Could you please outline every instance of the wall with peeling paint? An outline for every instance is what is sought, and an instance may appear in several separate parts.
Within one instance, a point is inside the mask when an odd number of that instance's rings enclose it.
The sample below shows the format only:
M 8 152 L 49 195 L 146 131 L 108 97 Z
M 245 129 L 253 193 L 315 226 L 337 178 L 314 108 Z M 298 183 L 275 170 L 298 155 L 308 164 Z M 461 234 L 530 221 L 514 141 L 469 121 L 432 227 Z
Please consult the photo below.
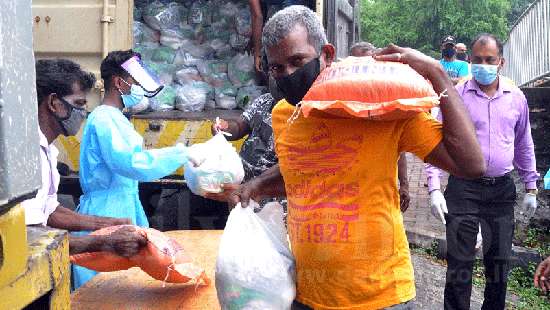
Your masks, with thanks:
M 37 190 L 41 186 L 37 108 L 35 82 L 35 71 L 32 38 L 32 23 L 31 0 L 2 0 L 2 8 L 0 12 L 0 213 L 2 210 L 1 206 Z

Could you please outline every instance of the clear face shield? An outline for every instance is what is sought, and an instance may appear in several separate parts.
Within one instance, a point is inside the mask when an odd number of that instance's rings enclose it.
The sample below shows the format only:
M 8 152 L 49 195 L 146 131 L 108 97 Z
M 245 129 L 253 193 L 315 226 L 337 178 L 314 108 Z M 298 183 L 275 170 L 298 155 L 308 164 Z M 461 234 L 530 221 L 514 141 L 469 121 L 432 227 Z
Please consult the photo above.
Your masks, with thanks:
M 129 73 L 136 82 L 142 87 L 145 92 L 145 96 L 150 98 L 156 96 L 163 88 L 165 86 L 161 84 L 156 74 L 145 65 L 143 63 L 136 55 L 126 61 L 121 65 L 124 70 Z

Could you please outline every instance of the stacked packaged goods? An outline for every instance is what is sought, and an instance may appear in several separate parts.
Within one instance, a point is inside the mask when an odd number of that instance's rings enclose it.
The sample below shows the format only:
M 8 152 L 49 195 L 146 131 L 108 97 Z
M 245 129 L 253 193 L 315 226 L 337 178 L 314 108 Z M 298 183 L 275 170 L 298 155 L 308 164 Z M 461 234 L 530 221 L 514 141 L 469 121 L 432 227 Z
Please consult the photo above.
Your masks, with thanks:
M 251 19 L 248 3 L 243 0 L 226 1 L 216 0 L 180 0 L 176 1 L 156 0 L 135 0 L 134 20 L 134 50 L 140 53 L 145 64 L 158 75 L 165 88 L 159 95 L 149 100 L 149 110 L 167 110 L 176 109 L 188 112 L 213 108 L 230 109 L 241 108 L 266 91 L 265 87 L 256 84 L 253 57 L 246 53 L 250 43 Z

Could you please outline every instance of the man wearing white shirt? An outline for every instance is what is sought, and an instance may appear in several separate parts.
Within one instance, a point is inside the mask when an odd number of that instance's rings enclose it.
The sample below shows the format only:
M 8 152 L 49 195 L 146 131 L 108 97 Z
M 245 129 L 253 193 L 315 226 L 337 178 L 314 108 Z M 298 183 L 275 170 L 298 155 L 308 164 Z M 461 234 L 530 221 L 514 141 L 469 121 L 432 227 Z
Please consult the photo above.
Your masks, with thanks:
M 66 136 L 75 135 L 78 131 L 87 114 L 86 107 L 86 96 L 95 82 L 94 76 L 90 73 L 82 71 L 79 65 L 69 60 L 57 59 L 55 60 L 40 60 L 36 62 L 36 85 L 38 100 L 38 111 L 42 186 L 37 193 L 36 197 L 22 202 L 25 212 L 25 220 L 27 225 L 40 225 L 72 231 L 95 230 L 111 226 L 131 223 L 126 219 L 120 219 L 81 215 L 60 205 L 57 199 L 57 193 L 60 177 L 57 167 L 58 150 L 52 143 L 61 134 Z M 110 251 L 125 256 L 130 256 L 136 253 L 146 240 L 132 227 L 123 227 L 108 236 L 97 236 L 69 237 L 70 254 L 99 251 Z

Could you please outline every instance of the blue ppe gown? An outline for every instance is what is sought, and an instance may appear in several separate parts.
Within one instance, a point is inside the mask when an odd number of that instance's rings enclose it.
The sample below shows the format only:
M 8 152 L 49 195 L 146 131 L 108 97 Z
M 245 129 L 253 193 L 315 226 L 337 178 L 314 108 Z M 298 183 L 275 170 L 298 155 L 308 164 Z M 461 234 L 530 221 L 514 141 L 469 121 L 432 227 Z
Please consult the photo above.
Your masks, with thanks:
M 149 226 L 144 210 L 139 199 L 138 188 L 138 181 L 151 181 L 171 174 L 189 160 L 187 148 L 182 144 L 160 149 L 143 150 L 143 139 L 135 130 L 132 124 L 119 109 L 111 106 L 102 105 L 94 109 L 88 118 L 82 136 L 80 148 L 80 182 L 83 192 L 77 212 L 81 214 L 131 219 L 133 224 L 143 227 Z M 79 287 L 92 278 L 97 272 L 78 266 L 73 265 L 73 283 L 75 289 Z M 78 232 L 74 235 L 81 236 L 90 232 Z

